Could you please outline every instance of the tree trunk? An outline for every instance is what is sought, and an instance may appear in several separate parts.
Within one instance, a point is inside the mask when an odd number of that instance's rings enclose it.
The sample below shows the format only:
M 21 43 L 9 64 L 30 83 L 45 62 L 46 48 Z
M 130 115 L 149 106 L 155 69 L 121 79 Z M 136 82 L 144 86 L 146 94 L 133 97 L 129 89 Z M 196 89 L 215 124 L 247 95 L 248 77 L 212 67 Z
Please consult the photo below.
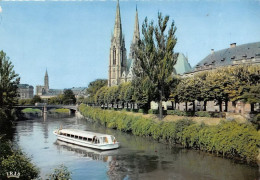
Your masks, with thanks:
M 187 113 L 188 109 L 188 104 L 189 103 L 185 102 L 185 110 Z
M 162 107 L 162 97 L 163 99 L 162 94 L 162 90 L 159 90 L 160 97 L 159 104 L 159 117 L 161 121 L 162 119 L 162 114 L 163 116 Z
M 222 100 L 219 100 L 219 112 L 222 112 Z
M 229 111 L 228 110 L 228 101 L 226 99 L 225 104 L 225 112 Z
M 254 112 L 254 103 L 249 104 L 251 105 L 251 112 Z
M 193 112 L 195 112 L 195 101 L 191 102 L 193 103 Z
M 207 101 L 204 101 L 203 110 L 204 111 L 208 110 L 207 109 Z

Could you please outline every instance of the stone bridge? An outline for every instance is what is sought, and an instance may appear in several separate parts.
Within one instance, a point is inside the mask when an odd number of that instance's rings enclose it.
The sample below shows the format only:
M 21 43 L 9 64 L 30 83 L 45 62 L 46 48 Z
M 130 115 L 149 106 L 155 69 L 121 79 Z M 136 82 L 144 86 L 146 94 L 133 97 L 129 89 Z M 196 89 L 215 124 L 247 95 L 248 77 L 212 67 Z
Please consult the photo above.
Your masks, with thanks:
M 74 114 L 78 109 L 78 105 L 51 105 L 45 104 L 41 104 L 39 105 L 25 105 L 15 106 L 16 109 L 21 110 L 26 108 L 30 108 L 39 109 L 43 111 L 43 112 L 46 111 L 47 111 L 54 108 L 57 109 L 63 108 L 68 109 L 70 110 L 70 114 Z

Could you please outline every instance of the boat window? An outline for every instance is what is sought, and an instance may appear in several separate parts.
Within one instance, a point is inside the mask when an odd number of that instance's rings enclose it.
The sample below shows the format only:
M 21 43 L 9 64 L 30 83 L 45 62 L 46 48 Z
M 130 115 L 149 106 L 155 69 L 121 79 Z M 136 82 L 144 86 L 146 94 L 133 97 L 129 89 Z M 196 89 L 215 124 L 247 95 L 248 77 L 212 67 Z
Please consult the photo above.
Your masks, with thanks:
M 79 136 L 79 139 L 82 140 L 82 136 Z
M 88 142 L 92 142 L 92 139 L 90 138 L 88 138 Z
M 72 135 L 70 136 L 73 138 L 76 136 Z
M 87 138 L 85 137 L 82 138 L 84 139 L 82 140 L 87 141 Z
M 107 137 L 103 137 L 105 138 L 104 142 L 107 143 L 108 143 L 108 138 Z
M 70 137 L 70 134 L 67 134 L 68 137 Z
M 75 138 L 78 138 L 77 134 L 76 136 L 75 134 Z

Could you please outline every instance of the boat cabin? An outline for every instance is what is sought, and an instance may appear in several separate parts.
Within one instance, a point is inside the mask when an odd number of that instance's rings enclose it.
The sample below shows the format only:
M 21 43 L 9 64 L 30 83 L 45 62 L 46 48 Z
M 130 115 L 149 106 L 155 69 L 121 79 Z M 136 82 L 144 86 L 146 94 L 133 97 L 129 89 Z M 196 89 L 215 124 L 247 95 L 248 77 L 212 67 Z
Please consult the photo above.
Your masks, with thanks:
M 58 135 L 65 137 L 67 137 L 71 139 L 79 140 L 90 143 L 97 144 L 114 144 L 116 141 L 115 137 L 111 135 L 102 134 L 98 133 L 96 133 L 85 131 L 75 130 L 67 129 L 63 129 L 58 131 Z

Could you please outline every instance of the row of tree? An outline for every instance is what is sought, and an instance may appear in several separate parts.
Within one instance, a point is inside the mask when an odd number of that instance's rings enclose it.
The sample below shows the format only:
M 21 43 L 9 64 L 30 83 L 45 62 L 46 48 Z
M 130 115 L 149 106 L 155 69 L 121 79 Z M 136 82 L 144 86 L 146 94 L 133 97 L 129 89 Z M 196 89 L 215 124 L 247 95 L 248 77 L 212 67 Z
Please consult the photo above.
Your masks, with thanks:
M 175 82 L 164 93 L 170 95 L 163 100 L 170 100 L 177 103 L 184 102 L 193 102 L 193 109 L 195 112 L 195 101 L 204 101 L 204 111 L 207 111 L 206 107 L 207 101 L 211 101 L 215 100 L 218 101 L 220 111 L 222 111 L 222 102 L 226 102 L 225 110 L 227 110 L 227 102 L 230 101 L 235 102 L 239 100 L 250 103 L 253 111 L 255 103 L 260 103 L 260 66 L 256 65 L 241 65 L 237 66 L 225 67 L 210 71 L 198 73 L 189 77 L 177 77 L 176 75 Z M 107 105 L 111 104 L 114 108 L 114 105 L 127 106 L 129 109 L 128 104 L 137 104 L 142 108 L 149 107 L 150 103 L 157 94 L 153 94 L 154 87 L 148 83 L 146 79 L 140 80 L 139 84 L 143 84 L 142 88 L 135 89 L 135 81 L 131 82 L 123 83 L 118 86 L 108 87 L 107 84 L 107 80 L 99 79 L 90 84 L 87 90 L 88 96 L 84 101 L 86 104 Z M 95 89 L 95 91 L 91 91 L 91 89 Z
M 174 68 L 177 60 L 178 54 L 174 52 L 174 48 L 177 42 L 177 38 L 175 36 L 176 28 L 173 20 L 169 28 L 168 26 L 169 16 L 163 17 L 161 13 L 158 13 L 158 21 L 156 26 L 153 21 L 148 22 L 147 17 L 142 26 L 142 39 L 139 40 L 134 49 L 134 57 L 133 82 L 124 83 L 113 87 L 107 87 L 107 80 L 97 80 L 90 83 L 87 92 L 88 96 L 85 102 L 90 104 L 105 105 L 111 104 L 113 108 L 115 103 L 124 106 L 124 104 L 138 104 L 139 107 L 147 110 L 150 109 L 150 102 L 154 101 L 158 102 L 160 118 L 162 118 L 162 101 L 166 101 L 170 100 L 177 103 L 186 102 L 186 111 L 188 102 L 193 102 L 193 109 L 195 112 L 195 101 L 204 101 L 204 110 L 206 111 L 206 106 L 208 101 L 218 101 L 220 111 L 222 111 L 222 103 L 225 102 L 225 111 L 227 111 L 228 100 L 234 102 L 241 100 L 251 103 L 252 111 L 254 108 L 254 104 L 259 102 L 259 88 L 260 66 L 255 65 L 251 66 L 247 65 L 236 66 L 232 67 L 220 68 L 213 71 L 203 72 L 190 77 L 180 77 L 176 75 Z M 168 29 L 168 33 L 164 32 Z
M 172 89 L 172 94 L 171 98 L 176 102 L 186 102 L 186 111 L 187 109 L 187 102 L 193 102 L 193 111 L 195 111 L 195 101 L 204 101 L 204 111 L 207 111 L 206 107 L 207 101 L 217 101 L 219 106 L 219 110 L 222 111 L 222 103 L 225 102 L 225 111 L 227 111 L 229 101 L 235 102 L 241 100 L 247 103 L 251 103 L 251 111 L 254 111 L 254 103 L 260 103 L 260 65 L 241 65 L 237 66 L 224 67 L 211 71 L 198 73 L 193 76 L 180 79 L 178 84 L 175 89 Z

